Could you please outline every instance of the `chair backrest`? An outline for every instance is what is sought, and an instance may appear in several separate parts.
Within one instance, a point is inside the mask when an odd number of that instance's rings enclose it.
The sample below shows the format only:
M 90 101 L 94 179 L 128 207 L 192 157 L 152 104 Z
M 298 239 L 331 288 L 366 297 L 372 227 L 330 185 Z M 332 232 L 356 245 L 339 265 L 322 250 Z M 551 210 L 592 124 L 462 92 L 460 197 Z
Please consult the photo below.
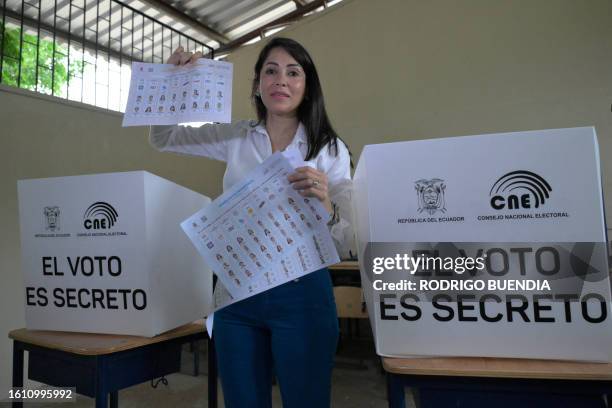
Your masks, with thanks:
M 337 308 L 338 318 L 367 318 L 368 316 L 363 297 L 362 289 L 358 287 L 338 286 L 334 288 L 334 294 Z

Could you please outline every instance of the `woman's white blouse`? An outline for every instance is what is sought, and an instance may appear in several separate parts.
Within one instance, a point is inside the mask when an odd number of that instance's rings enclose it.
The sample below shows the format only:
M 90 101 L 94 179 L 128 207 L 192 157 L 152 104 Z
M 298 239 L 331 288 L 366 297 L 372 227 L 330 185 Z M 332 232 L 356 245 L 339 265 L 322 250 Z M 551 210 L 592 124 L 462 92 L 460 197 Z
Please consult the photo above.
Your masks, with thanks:
M 242 179 L 259 164 L 272 155 L 271 142 L 265 127 L 260 124 L 255 125 L 253 121 L 240 121 L 232 124 L 210 124 L 199 127 L 171 126 L 152 126 L 150 132 L 150 143 L 160 151 L 207 157 L 213 159 L 225 162 L 227 165 L 223 180 L 223 190 L 225 191 Z M 330 231 L 341 258 L 345 259 L 349 257 L 349 251 L 355 254 L 355 243 L 352 225 L 352 211 L 351 202 L 352 184 L 350 174 L 350 158 L 348 150 L 342 141 L 338 140 L 338 156 L 326 146 L 322 148 L 315 158 L 308 161 L 309 165 L 326 174 L 328 178 L 328 193 L 330 198 L 337 206 L 341 220 L 331 227 Z M 295 147 L 302 153 L 302 159 L 306 156 L 308 148 L 305 127 L 300 123 L 293 140 L 287 148 Z

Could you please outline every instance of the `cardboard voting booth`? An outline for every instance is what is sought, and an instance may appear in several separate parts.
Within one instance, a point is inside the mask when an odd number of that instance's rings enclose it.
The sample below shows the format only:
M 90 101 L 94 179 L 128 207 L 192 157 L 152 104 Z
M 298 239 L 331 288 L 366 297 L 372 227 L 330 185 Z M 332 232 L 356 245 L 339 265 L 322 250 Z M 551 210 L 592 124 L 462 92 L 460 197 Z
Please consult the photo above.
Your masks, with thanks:
M 18 181 L 22 265 L 25 287 L 26 324 L 28 329 L 53 330 L 153 336 L 202 317 L 210 312 L 212 301 L 212 274 L 181 229 L 180 222 L 209 203 L 209 198 L 147 172 L 128 172 L 26 180 Z
M 365 146 L 354 177 L 354 204 L 362 282 L 378 354 L 385 356 L 480 356 L 602 361 L 612 361 L 612 317 L 610 313 L 610 284 L 607 261 L 606 238 L 598 146 L 594 127 L 584 127 L 412 141 Z

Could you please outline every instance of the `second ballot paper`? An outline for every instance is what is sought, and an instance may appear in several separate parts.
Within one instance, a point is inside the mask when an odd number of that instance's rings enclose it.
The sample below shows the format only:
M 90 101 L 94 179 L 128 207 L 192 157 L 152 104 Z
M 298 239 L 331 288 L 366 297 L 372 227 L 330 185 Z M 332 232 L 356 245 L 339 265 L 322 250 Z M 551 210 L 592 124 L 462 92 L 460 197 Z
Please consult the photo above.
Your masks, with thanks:
M 275 153 L 257 167 L 246 177 L 207 206 L 183 222 L 181 226 L 228 292 L 215 298 L 215 310 L 338 262 L 339 257 L 327 226 L 329 215 L 318 199 L 302 197 L 289 183 L 287 176 L 304 163 L 297 148 Z

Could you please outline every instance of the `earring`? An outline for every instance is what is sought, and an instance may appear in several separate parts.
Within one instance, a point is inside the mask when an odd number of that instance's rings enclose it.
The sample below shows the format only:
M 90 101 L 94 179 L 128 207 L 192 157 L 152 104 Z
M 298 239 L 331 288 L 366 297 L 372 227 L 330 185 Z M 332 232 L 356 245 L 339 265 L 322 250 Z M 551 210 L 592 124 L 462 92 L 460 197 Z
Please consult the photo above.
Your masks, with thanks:
M 261 97 L 261 95 L 259 91 L 260 90 L 257 90 L 254 92 L 254 96 L 257 97 Z

